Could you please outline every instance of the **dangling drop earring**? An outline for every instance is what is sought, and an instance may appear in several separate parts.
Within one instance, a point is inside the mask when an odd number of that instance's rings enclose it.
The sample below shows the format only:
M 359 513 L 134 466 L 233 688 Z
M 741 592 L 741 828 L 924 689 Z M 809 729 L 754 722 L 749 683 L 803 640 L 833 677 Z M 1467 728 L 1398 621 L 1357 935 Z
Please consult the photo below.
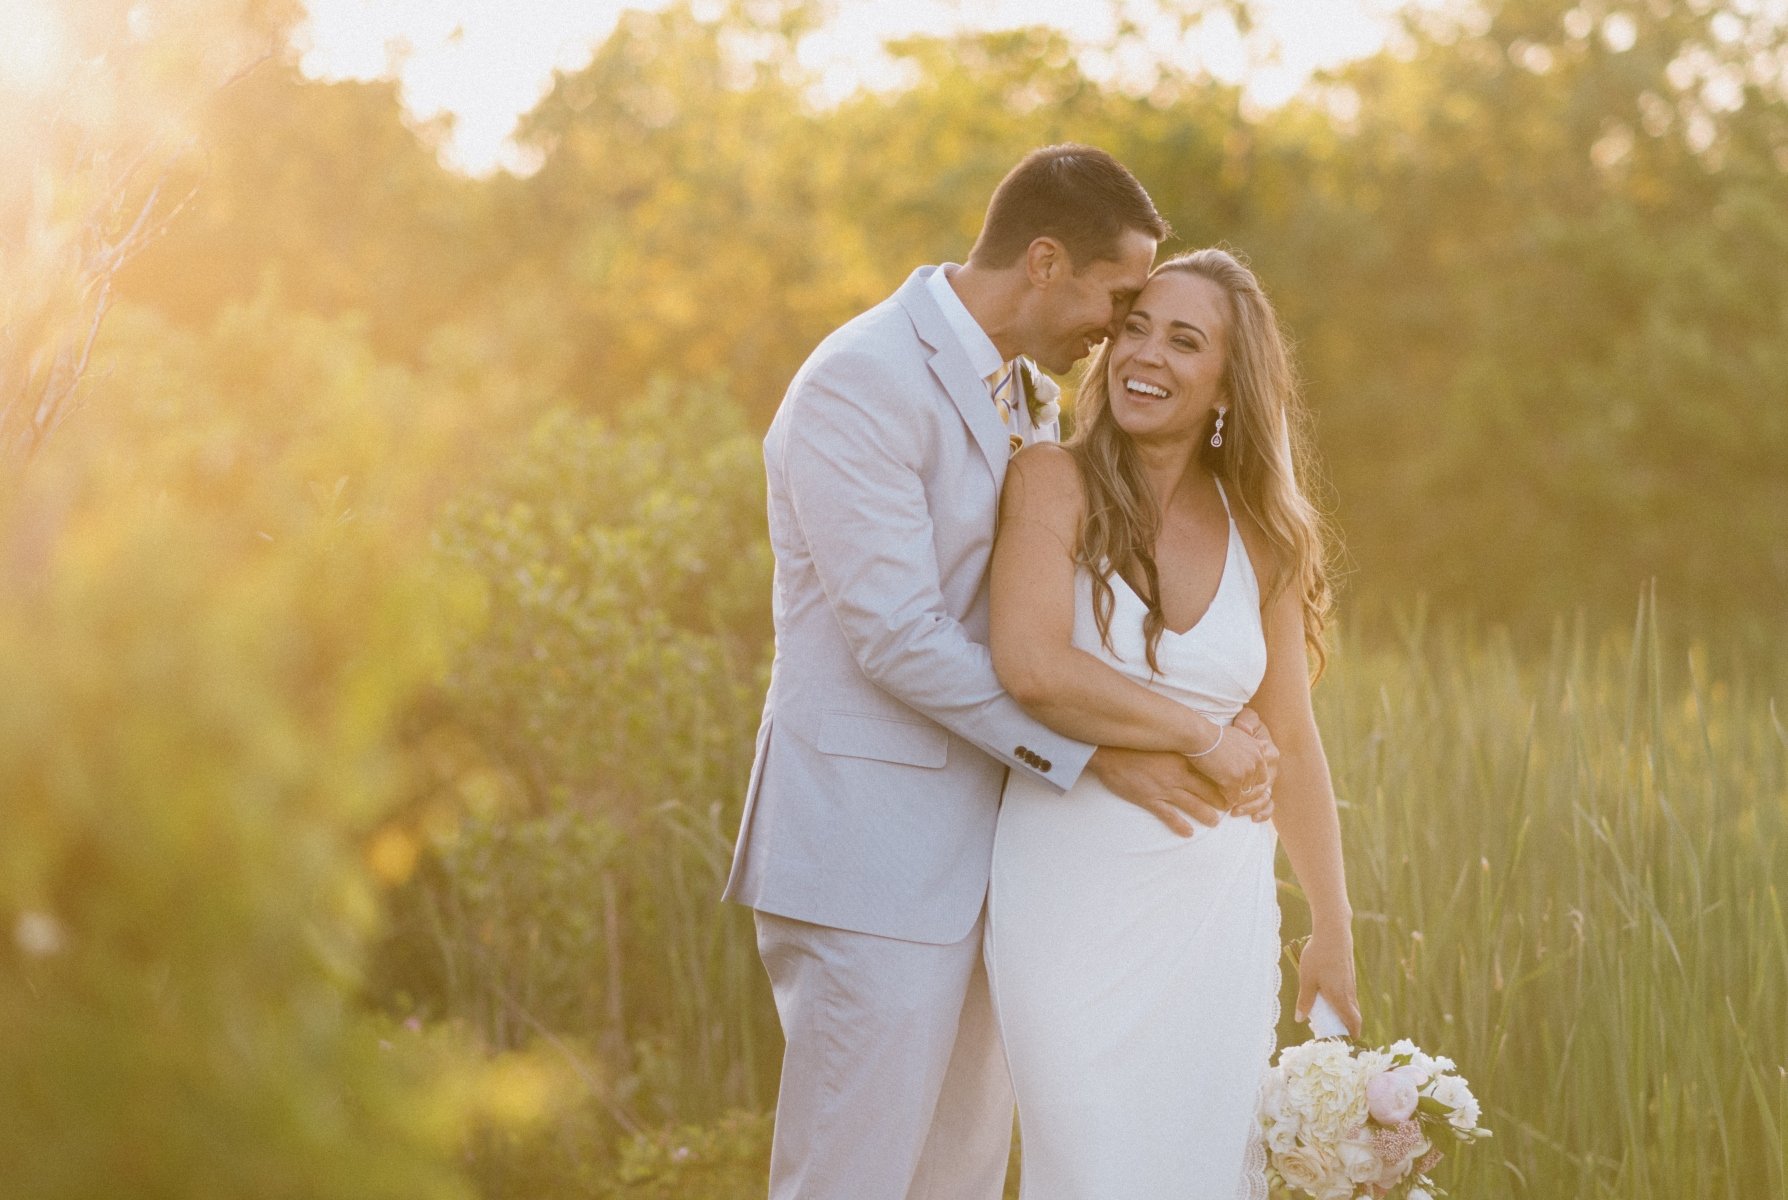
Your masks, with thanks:
M 1227 408 L 1220 405 L 1216 410 L 1217 414 L 1215 428 L 1209 443 L 1213 448 L 1220 448 L 1223 444 L 1223 434 L 1224 418 Z

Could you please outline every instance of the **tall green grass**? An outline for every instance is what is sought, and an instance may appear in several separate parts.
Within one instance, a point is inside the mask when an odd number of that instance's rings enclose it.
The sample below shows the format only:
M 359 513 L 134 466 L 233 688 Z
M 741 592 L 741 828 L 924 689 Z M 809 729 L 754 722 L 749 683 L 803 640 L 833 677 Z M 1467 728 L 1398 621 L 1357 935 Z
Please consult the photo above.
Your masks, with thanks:
M 1707 649 L 1666 640 L 1647 601 L 1629 637 L 1597 639 L 1561 628 L 1545 653 L 1524 660 L 1504 637 L 1435 630 L 1419 619 L 1405 622 L 1387 650 L 1345 641 L 1318 695 L 1318 712 L 1341 800 L 1368 1040 L 1408 1036 L 1458 1061 L 1482 1100 L 1495 1137 L 1442 1169 L 1459 1196 L 1758 1200 L 1788 1196 L 1788 933 L 1782 888 L 1788 877 L 1788 738 L 1766 665 L 1735 663 L 1712 678 Z

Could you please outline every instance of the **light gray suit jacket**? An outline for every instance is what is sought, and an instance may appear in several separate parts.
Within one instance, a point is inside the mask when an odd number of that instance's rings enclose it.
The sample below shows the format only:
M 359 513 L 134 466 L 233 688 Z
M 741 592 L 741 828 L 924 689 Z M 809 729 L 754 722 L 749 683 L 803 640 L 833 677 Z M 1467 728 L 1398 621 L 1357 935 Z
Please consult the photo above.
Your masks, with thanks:
M 987 391 L 925 284 L 929 267 L 917 270 L 893 296 L 837 330 L 814 351 L 791 384 L 765 438 L 769 526 L 776 566 L 773 605 L 776 653 L 726 897 L 775 915 L 904 940 L 942 944 L 958 941 L 972 929 L 985 897 L 998 803 L 1008 769 L 1031 772 L 1064 789 L 1079 776 L 1094 748 L 1060 736 L 1024 713 L 998 684 L 988 650 L 988 572 L 999 494 L 1009 457 L 1008 434 Z

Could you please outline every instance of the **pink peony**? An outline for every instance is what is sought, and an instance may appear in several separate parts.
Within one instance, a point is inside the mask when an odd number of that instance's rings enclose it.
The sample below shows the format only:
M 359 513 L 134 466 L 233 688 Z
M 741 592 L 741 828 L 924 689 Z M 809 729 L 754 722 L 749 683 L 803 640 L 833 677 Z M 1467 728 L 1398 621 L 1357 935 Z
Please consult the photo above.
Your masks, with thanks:
M 1410 1077 L 1398 1069 L 1374 1075 L 1366 1084 L 1366 1095 L 1369 1113 L 1374 1120 L 1385 1126 L 1394 1126 L 1410 1119 L 1416 1110 L 1418 1102 L 1417 1083 Z

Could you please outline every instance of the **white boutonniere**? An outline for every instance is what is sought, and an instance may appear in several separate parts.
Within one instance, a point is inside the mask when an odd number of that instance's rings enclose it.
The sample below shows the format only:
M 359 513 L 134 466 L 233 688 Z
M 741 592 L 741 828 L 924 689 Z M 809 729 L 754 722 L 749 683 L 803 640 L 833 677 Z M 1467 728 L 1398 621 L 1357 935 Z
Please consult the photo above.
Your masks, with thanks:
M 1060 417 L 1060 387 L 1039 370 L 1034 362 L 1027 358 L 1023 360 L 1025 375 L 1027 408 L 1033 430 L 1040 430 L 1057 422 Z

